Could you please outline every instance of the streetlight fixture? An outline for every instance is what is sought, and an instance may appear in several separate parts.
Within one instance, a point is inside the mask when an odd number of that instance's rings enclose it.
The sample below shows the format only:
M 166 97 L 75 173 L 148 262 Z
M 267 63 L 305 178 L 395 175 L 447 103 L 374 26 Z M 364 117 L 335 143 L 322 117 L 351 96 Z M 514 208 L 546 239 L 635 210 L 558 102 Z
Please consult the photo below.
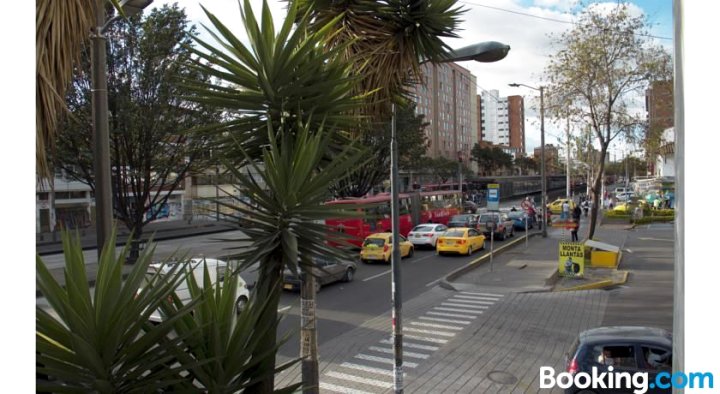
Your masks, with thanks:
M 106 39 L 105 34 L 110 24 L 122 16 L 117 15 L 106 21 L 105 12 L 105 0 L 95 0 L 95 26 L 90 36 L 92 43 L 92 56 L 91 60 L 92 76 L 92 116 L 94 135 L 93 157 L 95 178 L 95 191 L 97 250 L 99 261 L 102 250 L 112 230 L 113 211 L 111 181 L 108 116 L 106 46 Z M 153 0 L 123 0 L 119 3 L 126 17 L 135 15 L 151 4 Z
M 523 86 L 540 92 L 540 107 L 541 129 L 541 205 L 542 203 L 541 212 L 541 216 L 542 236 L 547 238 L 547 222 L 546 217 L 547 203 L 546 199 L 547 187 L 546 177 L 545 146 L 544 117 L 544 86 L 535 87 L 524 84 L 516 83 L 510 83 L 509 86 L 514 87 L 518 87 Z
M 399 155 L 396 132 L 396 106 L 392 103 L 391 138 L 391 210 L 392 244 L 391 270 L 392 300 L 393 305 L 392 314 L 392 327 L 394 362 L 394 393 L 403 393 L 402 345 L 402 307 L 400 269 L 401 256 L 399 242 L 399 213 L 400 209 L 399 202 L 399 172 L 398 165 Z M 449 62 L 471 60 L 482 62 L 495 62 L 503 59 L 510 50 L 510 46 L 494 41 L 480 43 L 449 51 L 448 55 L 438 62 Z

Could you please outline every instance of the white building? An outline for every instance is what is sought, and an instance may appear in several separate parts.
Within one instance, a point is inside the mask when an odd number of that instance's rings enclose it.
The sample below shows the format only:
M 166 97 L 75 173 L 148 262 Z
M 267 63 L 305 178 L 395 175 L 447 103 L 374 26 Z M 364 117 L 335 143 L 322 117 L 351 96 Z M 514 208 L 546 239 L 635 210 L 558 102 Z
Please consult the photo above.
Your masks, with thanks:
M 482 140 L 497 145 L 501 145 L 510 146 L 510 129 L 508 97 L 499 97 L 499 90 L 489 90 L 481 94 L 481 126 Z
M 675 165 L 674 160 L 675 156 L 674 151 L 675 137 L 674 128 L 668 128 L 663 133 L 662 140 L 656 160 L 655 167 L 655 176 L 660 177 L 675 177 Z

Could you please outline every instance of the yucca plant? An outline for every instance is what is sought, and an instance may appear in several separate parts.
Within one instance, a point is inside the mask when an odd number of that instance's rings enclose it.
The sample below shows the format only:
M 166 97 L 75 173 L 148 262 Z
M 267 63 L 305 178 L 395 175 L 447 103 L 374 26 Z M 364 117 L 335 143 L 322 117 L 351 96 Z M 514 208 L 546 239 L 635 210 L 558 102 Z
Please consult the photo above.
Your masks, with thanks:
M 177 355 L 179 363 L 188 367 L 187 381 L 173 388 L 177 391 L 194 391 L 213 394 L 226 394 L 242 392 L 259 380 L 277 373 L 295 364 L 298 360 L 291 361 L 281 366 L 265 369 L 259 368 L 261 361 L 272 356 L 283 341 L 266 353 L 264 357 L 253 356 L 257 349 L 258 342 L 254 340 L 258 333 L 265 333 L 274 323 L 260 319 L 262 313 L 270 307 L 269 302 L 252 296 L 247 306 L 239 312 L 235 306 L 238 277 L 237 273 L 230 273 L 220 282 L 213 283 L 207 266 L 203 264 L 204 270 L 202 286 L 199 286 L 194 275 L 187 276 L 188 287 L 192 300 L 200 300 L 192 314 L 187 314 L 174 322 L 175 332 L 184 339 Z M 275 391 L 275 393 L 295 392 L 300 383 Z M 176 297 L 175 306 L 182 308 L 182 304 Z M 279 286 L 275 291 L 280 292 Z
M 189 303 L 176 311 L 172 317 L 157 325 L 148 324 L 148 317 L 166 302 L 186 274 L 182 263 L 172 266 L 160 281 L 159 274 L 146 276 L 154 247 L 147 248 L 124 280 L 122 269 L 128 249 L 127 245 L 116 258 L 113 246 L 104 249 L 98 264 L 98 272 L 94 290 L 89 285 L 82 249 L 78 237 L 71 238 L 69 234 L 62 233 L 65 262 L 65 287 L 61 286 L 52 276 L 39 256 L 37 258 L 37 286 L 52 308 L 57 317 L 40 307 L 36 307 L 36 332 L 37 372 L 49 377 L 48 381 L 38 383 L 38 391 L 115 393 L 146 392 L 167 388 L 182 379 L 179 374 L 184 367 L 178 365 L 172 366 L 180 339 L 168 339 L 175 320 L 190 312 L 196 303 Z M 107 245 L 115 245 L 114 231 Z

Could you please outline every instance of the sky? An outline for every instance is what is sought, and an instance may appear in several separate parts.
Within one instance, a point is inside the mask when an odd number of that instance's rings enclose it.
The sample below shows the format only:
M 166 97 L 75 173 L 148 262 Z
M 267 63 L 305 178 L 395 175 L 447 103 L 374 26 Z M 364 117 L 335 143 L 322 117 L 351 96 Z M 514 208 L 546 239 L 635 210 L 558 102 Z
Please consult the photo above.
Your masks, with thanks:
M 498 90 L 500 96 L 521 95 L 525 97 L 526 115 L 526 150 L 530 155 L 540 144 L 539 100 L 537 91 L 523 87 L 511 88 L 508 83 L 521 83 L 537 87 L 543 84 L 542 74 L 550 54 L 556 50 L 552 45 L 551 35 L 558 35 L 572 27 L 573 13 L 578 9 L 576 0 L 460 0 L 459 5 L 466 11 L 461 18 L 458 34 L 460 38 L 445 40 L 450 47 L 457 48 L 485 41 L 497 41 L 510 45 L 511 49 L 506 58 L 496 63 L 461 62 L 461 66 L 468 68 L 477 78 L 477 94 L 490 90 Z M 185 9 L 189 17 L 197 26 L 202 37 L 214 41 L 200 24 L 210 26 L 209 20 L 200 7 L 200 3 L 214 14 L 236 34 L 240 37 L 245 37 L 237 0 L 155 0 L 151 7 L 158 7 L 176 2 Z M 671 54 L 673 45 L 672 0 L 636 0 L 631 2 L 631 13 L 646 16 L 651 35 L 666 38 L 653 40 L 666 47 Z M 546 143 L 564 146 L 566 132 L 546 118 Z M 286 3 L 278 0 L 268 0 L 277 25 L 284 19 Z M 611 154 L 619 159 L 630 149 L 618 141 L 611 149 Z M 644 112 L 644 98 L 639 97 L 634 104 L 638 111 Z M 263 0 L 251 0 L 252 7 L 258 14 Z M 606 6 L 613 6 L 617 3 L 613 1 L 604 2 L 591 1 Z

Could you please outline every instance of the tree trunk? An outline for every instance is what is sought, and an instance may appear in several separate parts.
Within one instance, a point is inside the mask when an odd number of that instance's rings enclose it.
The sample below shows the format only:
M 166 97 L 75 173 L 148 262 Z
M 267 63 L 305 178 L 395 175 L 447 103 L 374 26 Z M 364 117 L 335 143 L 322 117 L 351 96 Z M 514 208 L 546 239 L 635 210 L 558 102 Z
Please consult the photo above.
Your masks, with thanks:
M 588 239 L 592 239 L 596 226 L 599 210 L 599 206 L 601 202 L 600 195 L 604 170 L 605 160 L 609 143 L 601 145 L 600 157 L 599 170 L 595 177 L 591 191 L 593 195 L 593 204 L 592 204 L 590 221 Z
M 267 358 L 254 368 L 246 372 L 246 376 L 253 378 L 263 378 L 247 388 L 247 393 L 270 394 L 274 392 L 274 370 L 276 361 L 275 350 L 277 339 L 278 306 L 280 297 L 279 287 L 281 286 L 282 272 L 282 255 L 278 253 L 269 257 L 267 261 L 261 263 L 261 268 L 257 283 L 255 296 L 259 301 L 268 300 L 268 305 L 260 317 L 260 321 L 269 322 L 269 329 L 256 333 L 259 343 L 252 355 L 253 359 Z M 268 358 L 267 354 L 273 354 Z
M 126 264 L 134 264 L 138 260 L 142 244 L 143 244 L 142 238 L 143 232 L 143 226 L 135 226 L 131 230 L 131 238 L 127 239 L 130 244 L 130 250 L 128 255 L 126 259 Z
M 303 388 L 303 394 L 319 394 L 319 377 L 318 358 L 317 339 L 316 316 L 316 284 L 317 278 L 308 273 L 302 273 L 301 296 L 301 309 L 300 356 L 302 359 L 302 382 L 307 386 Z

